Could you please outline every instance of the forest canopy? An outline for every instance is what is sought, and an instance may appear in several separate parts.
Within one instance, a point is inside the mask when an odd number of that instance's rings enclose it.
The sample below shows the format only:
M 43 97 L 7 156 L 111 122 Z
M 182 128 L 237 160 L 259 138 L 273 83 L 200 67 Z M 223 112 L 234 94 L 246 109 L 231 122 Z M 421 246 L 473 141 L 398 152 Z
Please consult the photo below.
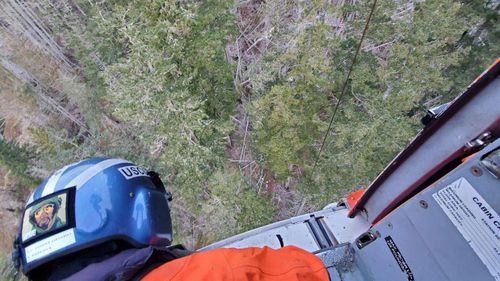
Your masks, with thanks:
M 491 0 L 379 0 L 351 76 L 347 75 L 372 5 L 372 1 L 287 1 L 283 0 L 241 1 L 208 0 L 204 1 L 136 0 L 129 1 L 37 0 L 22 5 L 15 1 L 0 2 L 0 71 L 0 119 L 2 126 L 0 165 L 10 170 L 20 189 L 32 190 L 41 179 L 66 164 L 92 156 L 123 158 L 159 172 L 174 197 L 172 204 L 176 241 L 195 248 L 261 225 L 320 208 L 369 183 L 421 128 L 420 120 L 426 109 L 452 100 L 500 54 L 499 2 Z M 326 131 L 337 103 L 338 109 L 331 130 Z M 341 95 L 344 82 L 347 90 Z

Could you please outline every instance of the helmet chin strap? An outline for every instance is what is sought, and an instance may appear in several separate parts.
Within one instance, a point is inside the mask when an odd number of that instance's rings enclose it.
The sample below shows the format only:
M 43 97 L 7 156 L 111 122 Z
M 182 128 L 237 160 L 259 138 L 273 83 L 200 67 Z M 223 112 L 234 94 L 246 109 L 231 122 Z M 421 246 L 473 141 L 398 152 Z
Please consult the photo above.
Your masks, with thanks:
M 20 239 L 20 235 L 18 234 L 17 233 L 13 242 L 13 248 L 11 256 L 11 259 L 15 269 L 15 274 L 14 278 L 16 278 L 19 272 L 21 261 L 21 252 Z

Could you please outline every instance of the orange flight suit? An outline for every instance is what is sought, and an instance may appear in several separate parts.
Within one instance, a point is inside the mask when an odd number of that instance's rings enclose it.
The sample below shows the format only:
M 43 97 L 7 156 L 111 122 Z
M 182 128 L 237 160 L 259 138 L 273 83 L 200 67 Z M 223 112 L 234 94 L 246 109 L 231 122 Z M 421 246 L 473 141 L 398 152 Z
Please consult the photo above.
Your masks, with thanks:
M 325 267 L 321 260 L 313 254 L 299 248 L 292 246 L 288 246 L 283 248 L 275 250 L 268 247 L 260 248 L 246 248 L 242 249 L 228 248 L 221 248 L 203 252 L 199 252 L 186 257 L 180 258 L 167 263 L 153 270 L 144 277 L 141 281 L 238 281 L 330 281 L 329 276 Z

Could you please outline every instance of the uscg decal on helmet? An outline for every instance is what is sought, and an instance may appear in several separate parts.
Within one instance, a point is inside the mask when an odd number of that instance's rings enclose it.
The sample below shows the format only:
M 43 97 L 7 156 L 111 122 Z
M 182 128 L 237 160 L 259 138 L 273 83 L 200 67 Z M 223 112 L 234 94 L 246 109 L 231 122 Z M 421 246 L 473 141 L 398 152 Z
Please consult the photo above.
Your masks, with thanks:
M 127 180 L 133 178 L 143 176 L 149 177 L 149 176 L 146 171 L 146 170 L 140 167 L 135 165 L 130 165 L 132 166 L 127 166 L 118 168 L 118 170 Z

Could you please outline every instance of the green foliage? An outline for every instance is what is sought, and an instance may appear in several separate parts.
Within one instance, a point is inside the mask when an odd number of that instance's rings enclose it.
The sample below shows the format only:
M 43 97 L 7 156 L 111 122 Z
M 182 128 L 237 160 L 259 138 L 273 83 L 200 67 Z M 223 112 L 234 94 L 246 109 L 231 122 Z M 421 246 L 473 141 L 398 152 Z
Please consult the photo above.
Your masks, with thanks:
M 239 173 L 231 172 L 230 169 L 216 171 L 209 179 L 207 183 L 204 187 L 200 199 L 203 200 L 198 211 L 194 213 L 198 220 L 201 227 L 200 232 L 203 233 L 205 243 L 210 243 L 257 227 L 271 222 L 275 209 L 269 195 L 259 194 L 252 183 L 247 179 L 243 178 Z
M 29 131 L 32 137 L 33 137 L 33 141 L 36 145 L 36 146 L 39 150 L 41 152 L 45 154 L 54 155 L 56 152 L 57 148 L 57 144 L 56 144 L 51 140 L 51 136 L 49 134 L 48 130 L 44 128 L 30 128 Z
M 371 5 L 368 0 L 352 6 L 345 6 L 339 11 L 322 9 L 326 13 L 340 17 L 342 11 L 358 14 L 347 25 L 344 38 L 334 35 L 330 26 L 322 20 L 308 18 L 307 13 L 298 22 L 308 22 L 310 26 L 302 32 L 291 35 L 285 30 L 273 35 L 277 38 L 287 38 L 294 43 L 288 47 L 278 46 L 271 49 L 262 68 L 264 72 L 255 83 L 259 85 L 256 98 L 252 104 L 252 112 L 256 122 L 254 135 L 255 147 L 264 157 L 265 163 L 281 180 L 290 176 L 289 164 L 296 164 L 306 171 L 299 185 L 303 191 L 325 204 L 354 187 L 366 185 L 384 166 L 417 133 L 419 117 L 416 113 L 424 109 L 422 104 L 432 98 L 447 95 L 454 82 L 444 74 L 451 68 L 459 66 L 470 53 L 470 47 L 456 44 L 475 23 L 460 17 L 461 4 L 450 0 L 443 1 L 431 0 L 416 3 L 409 1 L 392 1 L 386 0 L 379 3 L 362 50 L 348 84 L 347 91 L 328 137 L 322 157 L 318 165 L 314 166 L 320 144 L 334 107 L 337 102 Z
M 212 200 L 227 210 L 231 217 L 234 217 L 237 226 L 234 231 L 235 233 L 251 229 L 266 223 L 270 223 L 274 209 L 270 197 L 264 194 L 259 194 L 256 189 L 254 184 L 247 179 L 241 177 L 240 173 L 230 172 L 220 170 L 213 174 L 208 183 L 207 187 L 208 191 L 212 196 Z
M 385 165 L 419 130 L 419 114 L 424 108 L 450 100 L 481 72 L 500 52 L 499 14 L 489 1 L 428 0 L 424 1 L 379 0 L 370 28 L 318 163 L 318 152 L 334 108 L 337 103 L 372 1 L 363 1 L 339 6 L 323 0 L 299 1 L 260 1 L 261 12 L 254 20 L 263 22 L 254 32 L 261 32 L 269 44 L 253 62 L 241 62 L 240 71 L 244 72 L 250 101 L 244 109 L 250 116 L 248 141 L 259 164 L 272 179 L 283 183 L 292 176 L 306 199 L 316 205 L 329 203 L 354 188 L 367 185 Z M 195 239 L 198 246 L 271 222 L 276 210 L 268 195 L 256 191 L 252 180 L 234 171 L 227 159 L 227 138 L 235 129 L 230 117 L 241 113 L 235 111 L 238 95 L 233 86 L 234 66 L 227 61 L 225 47 L 239 36 L 231 9 L 234 1 L 179 1 L 171 0 L 95 1 L 77 0 L 87 15 L 62 23 L 59 28 L 80 66 L 80 81 L 62 81 L 66 88 L 62 98 L 76 105 L 87 127 L 72 134 L 68 132 L 74 124 L 67 125 L 58 118 L 49 126 L 30 130 L 38 152 L 0 139 L 0 164 L 5 165 L 27 185 L 32 186 L 37 181 L 27 174 L 33 161 L 50 171 L 83 158 L 95 156 L 122 157 L 158 171 L 174 195 L 173 213 L 176 237 L 181 242 Z M 34 96 L 27 89 L 24 96 Z
M 8 141 L 0 137 L 0 165 L 7 167 L 23 186 L 30 188 L 35 186 L 41 182 L 36 178 L 30 175 L 30 168 L 32 165 L 32 161 L 36 156 L 35 151 L 30 147 L 20 146 L 13 141 Z
M 326 129 L 325 120 L 332 104 L 333 92 L 338 91 L 341 73 L 335 66 L 331 56 L 333 52 L 341 47 L 339 39 L 330 34 L 331 30 L 326 24 L 320 22 L 297 36 L 293 35 L 291 40 L 295 43 L 290 49 L 272 49 L 265 59 L 272 66 L 265 66 L 272 72 L 264 77 L 274 77 L 270 85 L 267 93 L 259 95 L 252 104 L 251 112 L 255 122 L 255 147 L 265 158 L 270 169 L 276 173 L 279 179 L 284 179 L 291 174 L 288 168 L 288 164 L 295 164 L 302 167 L 314 157 L 316 149 L 315 142 L 321 138 L 321 132 Z M 289 38 L 288 33 L 283 36 Z
M 188 238 L 191 226 L 182 221 L 187 216 L 206 217 L 199 211 L 215 207 L 213 199 L 204 197 L 201 191 L 214 180 L 214 175 L 223 176 L 220 171 L 225 164 L 226 139 L 233 129 L 233 125 L 229 118 L 233 113 L 238 95 L 233 86 L 233 66 L 226 61 L 225 46 L 236 34 L 234 15 L 228 12 L 233 1 L 135 1 L 92 2 L 80 3 L 85 7 L 88 18 L 80 36 L 71 35 L 76 56 L 83 68 L 87 87 L 91 95 L 79 98 L 78 92 L 72 97 L 79 106 L 90 130 L 73 138 L 68 138 L 63 131 L 53 128 L 36 132 L 38 143 L 43 150 L 42 160 L 48 169 L 83 158 L 100 155 L 112 157 L 121 157 L 156 170 L 163 175 L 164 180 L 176 199 L 173 212 L 176 223 L 177 238 L 181 241 Z M 209 241 L 227 234 L 269 221 L 272 215 L 264 216 L 263 199 L 248 190 L 248 181 L 238 174 L 227 175 L 229 182 L 244 182 L 241 193 L 231 194 L 228 182 L 220 182 L 227 191 L 218 193 L 216 199 L 227 203 L 216 211 L 224 211 L 229 219 L 247 218 L 231 226 L 223 224 L 210 230 Z M 234 201 L 233 197 L 248 199 L 249 203 Z M 273 213 L 273 207 L 265 210 L 266 214 Z M 234 208 L 245 208 L 243 212 Z
M 457 65 L 469 54 L 470 48 L 454 45 L 473 24 L 458 16 L 460 5 L 453 1 L 436 1 L 430 0 L 416 4 L 414 10 L 399 18 L 394 18 L 396 6 L 387 1 L 383 2 L 371 26 L 367 39 L 368 44 L 376 47 L 391 41 L 389 50 L 375 50 L 362 52 L 351 78 L 350 88 L 338 117 L 335 121 L 323 158 L 315 171 L 310 171 L 311 181 L 320 191 L 317 196 L 324 203 L 331 201 L 331 197 L 346 192 L 354 187 L 364 186 L 371 181 L 396 154 L 408 143 L 418 130 L 420 116 L 415 113 L 424 110 L 422 104 L 431 98 L 448 93 L 454 82 L 443 75 L 449 68 Z M 365 9 L 362 14 L 367 14 Z
M 201 185 L 217 166 L 221 164 L 224 148 L 224 137 L 228 135 L 232 128 L 229 118 L 237 97 L 236 93 L 232 88 L 232 70 L 224 55 L 224 47 L 230 34 L 234 31 L 232 16 L 226 12 L 229 4 L 219 1 L 206 1 L 201 4 L 195 2 L 157 1 L 134 1 L 101 8 L 101 13 L 107 14 L 105 18 L 95 17 L 100 32 L 113 36 L 119 42 L 125 54 L 108 66 L 100 75 L 105 81 L 106 93 L 105 97 L 106 109 L 120 120 L 130 125 L 153 157 L 155 165 L 160 172 L 170 175 L 171 183 L 179 188 L 178 192 L 190 198 L 189 202 L 194 202 Z M 192 209 L 197 205 L 192 203 Z
M 267 158 L 268 167 L 279 175 L 285 176 L 289 175 L 288 164 L 294 164 L 302 166 L 314 154 L 312 145 L 320 136 L 319 132 L 322 125 L 321 121 L 314 112 L 321 106 L 321 101 L 325 96 L 313 91 L 308 91 L 304 87 L 304 91 L 296 92 L 299 88 L 288 85 L 273 86 L 268 94 L 254 103 L 255 109 L 253 118 L 256 120 L 255 147 Z
M 61 159 L 66 162 L 76 158 L 97 155 L 120 156 L 153 167 L 163 173 L 170 175 L 171 183 L 188 193 L 199 188 L 214 168 L 222 164 L 224 153 L 224 139 L 232 129 L 232 124 L 228 121 L 238 94 L 233 90 L 232 67 L 225 59 L 224 47 L 235 31 L 233 14 L 227 12 L 232 3 L 228 1 L 205 1 L 201 3 L 194 1 L 138 1 L 84 2 L 80 3 L 86 10 L 88 18 L 84 20 L 85 26 L 78 35 L 69 32 L 76 56 L 83 68 L 87 86 L 91 95 L 75 99 L 89 127 L 89 132 L 70 140 L 57 127 L 37 136 L 48 150 L 58 152 L 45 159 L 50 162 L 50 157 Z M 114 129 L 106 120 L 117 120 L 119 129 Z
M 498 58 L 500 53 L 500 15 L 498 12 L 498 3 L 490 1 L 459 1 L 460 5 L 459 16 L 463 18 L 468 22 L 472 23 L 472 27 L 462 34 L 461 38 L 455 45 L 464 48 L 470 48 L 470 53 L 461 60 L 458 65 L 449 68 L 445 73 L 446 77 L 453 82 L 453 86 L 446 98 L 451 100 L 455 96 L 462 92 L 475 78 Z

